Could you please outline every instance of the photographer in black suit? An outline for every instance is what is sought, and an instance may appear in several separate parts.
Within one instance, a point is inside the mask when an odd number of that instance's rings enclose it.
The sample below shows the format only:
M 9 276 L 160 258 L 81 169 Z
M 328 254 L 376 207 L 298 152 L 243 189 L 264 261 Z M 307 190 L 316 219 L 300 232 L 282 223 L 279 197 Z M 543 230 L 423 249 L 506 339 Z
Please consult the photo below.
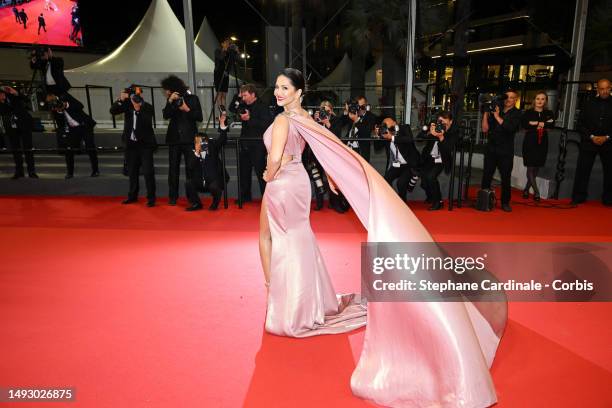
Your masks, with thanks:
M 261 193 L 263 195 L 265 188 L 265 182 L 262 177 L 266 166 L 266 150 L 263 140 L 263 134 L 272 122 L 273 119 L 269 109 L 263 102 L 258 99 L 256 88 L 254 84 L 244 84 L 240 89 L 241 104 L 236 109 L 242 123 L 240 138 L 247 138 L 258 139 L 249 141 L 242 141 L 239 156 L 240 163 L 241 193 L 242 202 L 247 202 L 251 201 L 251 175 L 253 168 L 258 179 Z
M 24 177 L 23 160 L 25 156 L 29 178 L 38 178 L 35 169 L 34 156 L 32 150 L 32 117 L 26 108 L 26 102 L 23 96 L 19 94 L 16 90 L 7 86 L 5 87 L 0 87 L 0 116 L 2 117 L 3 125 L 8 137 L 11 149 L 13 150 L 13 157 L 15 165 L 15 172 L 12 178 L 16 179 Z
M 169 205 L 175 205 L 179 194 L 179 181 L 181 157 L 184 156 L 186 180 L 190 178 L 190 170 L 188 164 L 193 154 L 192 149 L 197 131 L 197 123 L 203 120 L 202 108 L 198 97 L 190 92 L 184 82 L 176 76 L 171 75 L 160 82 L 167 97 L 167 102 L 163 110 L 163 118 L 170 121 L 167 129 L 166 142 L 169 146 L 169 171 L 168 175 L 169 191 Z
M 39 69 L 43 75 L 45 87 L 48 93 L 51 93 L 55 95 L 61 95 L 67 92 L 71 87 L 71 85 L 64 75 L 64 62 L 62 58 L 54 57 L 52 51 L 49 47 L 33 50 L 31 54 L 31 60 L 30 65 L 31 69 Z
M 582 203 L 587 199 L 589 179 L 596 156 L 600 157 L 603 169 L 603 182 L 602 203 L 607 206 L 612 206 L 612 98 L 610 94 L 612 88 L 609 79 L 600 79 L 597 84 L 597 95 L 587 100 L 584 107 L 581 111 L 578 123 L 578 129 L 581 135 L 581 141 L 572 196 L 572 204 L 576 205 Z
M 99 177 L 98 159 L 93 130 L 96 124 L 94 120 L 84 112 L 82 104 L 76 99 L 67 93 L 57 96 L 50 92 L 47 96 L 47 103 L 50 107 L 56 124 L 56 133 L 58 140 L 58 148 L 66 148 L 65 153 L 67 169 L 66 180 L 74 177 L 74 158 L 75 150 L 80 150 L 81 143 L 83 140 L 90 160 L 92 171 L 90 177 Z
M 505 93 L 503 100 L 503 108 L 500 106 L 501 102 L 494 104 L 493 112 L 485 111 L 482 120 L 482 129 L 483 133 L 487 134 L 487 143 L 484 158 L 483 175 L 481 185 L 481 189 L 490 189 L 492 180 L 496 169 L 499 169 L 501 180 L 501 201 L 502 209 L 507 212 L 513 211 L 510 205 L 511 193 L 511 175 L 513 166 L 514 152 L 514 140 L 516 132 L 518 131 L 521 123 L 521 113 L 515 106 L 518 96 L 516 91 L 510 90 Z
M 359 110 L 358 114 L 360 118 L 359 122 L 357 124 L 360 134 L 358 137 L 372 137 L 378 118 L 371 111 L 367 100 L 364 96 L 360 96 L 356 98 L 356 100 L 359 106 Z M 371 141 L 359 141 L 359 152 L 361 156 L 369 162 L 370 161 L 371 147 Z
M 129 188 L 128 197 L 121 203 L 126 204 L 134 203 L 138 200 L 140 168 L 142 168 L 147 190 L 147 206 L 152 208 L 155 204 L 156 194 L 156 185 L 154 171 L 153 155 L 157 145 L 153 128 L 153 106 L 143 100 L 141 88 L 132 85 L 131 87 L 123 90 L 118 100 L 114 102 L 110 109 L 112 115 L 124 114 L 124 127 L 122 135 L 122 141 L 126 149 L 126 157 L 129 179 Z
M 185 182 L 185 187 L 191 206 L 185 209 L 188 211 L 195 211 L 203 208 L 202 203 L 199 197 L 198 193 L 203 192 L 210 192 L 213 198 L 209 210 L 213 211 L 217 209 L 219 204 L 224 187 L 223 182 L 223 177 L 226 177 L 225 182 L 229 181 L 229 175 L 223 167 L 222 161 L 219 155 L 227 139 L 227 115 L 224 110 L 219 117 L 219 137 L 215 139 L 211 138 L 206 134 L 198 133 L 195 139 L 195 145 L 194 154 L 191 158 L 191 177 Z
M 439 210 L 443 208 L 443 202 L 438 178 L 443 170 L 448 175 L 454 163 L 453 149 L 459 137 L 459 129 L 453 123 L 453 117 L 451 113 L 447 111 L 443 111 L 437 114 L 436 122 L 430 124 L 427 135 L 432 140 L 428 140 L 421 153 L 423 166 L 421 173 L 421 186 L 425 190 L 427 197 L 427 202 L 432 204 L 429 210 Z
M 393 181 L 397 179 L 397 191 L 402 200 L 406 200 L 408 191 L 412 191 L 418 179 L 417 169 L 419 166 L 419 157 L 409 125 L 398 125 L 393 118 L 387 117 L 382 121 L 381 125 L 375 128 L 377 134 L 380 138 L 389 141 L 387 148 L 388 165 L 384 176 L 386 181 L 392 186 Z

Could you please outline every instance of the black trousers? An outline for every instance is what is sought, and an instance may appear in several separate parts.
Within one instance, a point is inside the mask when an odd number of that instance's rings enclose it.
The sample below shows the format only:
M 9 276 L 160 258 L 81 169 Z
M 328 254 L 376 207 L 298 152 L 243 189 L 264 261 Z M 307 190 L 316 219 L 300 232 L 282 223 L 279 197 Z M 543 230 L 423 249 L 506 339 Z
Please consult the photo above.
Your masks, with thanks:
M 199 193 L 210 192 L 213 197 L 213 203 L 217 203 L 220 201 L 223 189 L 223 184 L 221 179 L 217 178 L 208 178 L 204 187 L 204 177 L 202 169 L 202 162 L 194 156 L 190 160 L 188 164 L 191 170 L 190 173 L 190 177 L 186 180 L 185 185 L 186 195 L 189 201 L 193 205 L 202 205 L 201 201 L 199 197 Z
M 596 156 L 599 155 L 603 169 L 603 187 L 602 202 L 607 205 L 612 204 L 612 142 L 608 141 L 605 145 L 599 146 L 595 149 L 586 149 L 581 146 L 577 163 L 576 174 L 573 188 L 572 199 L 578 203 L 583 202 L 588 198 L 588 186 L 590 177 Z
M 370 162 L 371 145 L 371 141 L 359 141 L 359 153 L 366 161 Z
M 97 152 L 94 137 L 93 129 L 79 125 L 78 127 L 70 128 L 68 137 L 70 146 L 67 149 L 65 154 L 67 169 L 67 174 L 72 175 L 74 174 L 74 157 L 75 151 L 80 149 L 81 140 L 84 142 L 90 161 L 92 172 L 98 172 L 99 168 Z
M 139 191 L 139 182 L 140 170 L 142 167 L 142 173 L 144 177 L 147 191 L 147 200 L 154 201 L 156 197 L 156 183 L 155 181 L 153 155 L 154 149 L 152 146 L 145 146 L 129 143 L 126 149 L 126 156 L 129 180 L 129 184 L 128 199 L 137 199 Z
M 384 177 L 387 182 L 392 186 L 393 181 L 397 179 L 397 192 L 402 200 L 406 200 L 409 183 L 411 178 L 412 174 L 409 164 L 404 164 L 399 167 L 395 167 L 391 166 L 387 170 Z
M 428 201 L 434 204 L 442 201 L 442 196 L 441 192 L 440 185 L 438 178 L 445 166 L 441 163 L 429 162 L 423 169 L 421 176 L 421 187 L 425 190 L 427 197 Z
M 186 179 L 191 179 L 191 170 L 189 164 L 192 156 L 194 156 L 193 149 L 193 144 L 189 145 L 184 145 L 169 145 L 169 167 L 168 174 L 169 194 L 169 198 L 176 200 L 179 195 L 179 180 L 180 172 L 181 156 L 184 156 L 184 164 Z
M 46 27 L 45 25 L 39 25 L 38 28 L 38 34 L 40 34 L 41 27 L 45 32 L 47 32 Z
M 24 174 L 23 166 L 24 158 L 27 165 L 27 169 L 28 173 L 35 173 L 35 168 L 34 155 L 32 151 L 32 135 L 31 131 L 23 131 L 18 129 L 14 132 L 8 133 L 10 146 L 13 151 L 13 158 L 15 165 L 15 174 L 22 175 Z
M 251 200 L 251 172 L 254 170 L 258 180 L 261 194 L 264 194 L 266 182 L 263 179 L 263 175 L 266 165 L 266 150 L 263 142 L 249 142 L 251 141 L 242 143 L 239 155 L 240 167 L 240 183 L 242 200 Z
M 484 157 L 483 176 L 481 184 L 481 189 L 490 189 L 495 170 L 498 169 L 501 177 L 501 204 L 509 204 L 511 199 L 511 176 L 513 165 L 513 154 L 503 154 L 491 151 L 486 151 Z

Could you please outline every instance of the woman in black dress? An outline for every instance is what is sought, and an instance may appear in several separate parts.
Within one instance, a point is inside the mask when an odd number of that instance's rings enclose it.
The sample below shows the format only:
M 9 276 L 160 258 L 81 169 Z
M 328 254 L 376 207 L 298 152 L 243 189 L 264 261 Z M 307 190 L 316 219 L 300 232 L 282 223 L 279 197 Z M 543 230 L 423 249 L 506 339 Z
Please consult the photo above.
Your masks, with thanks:
M 229 85 L 229 74 L 234 70 L 234 66 L 236 62 L 237 50 L 236 45 L 232 43 L 231 38 L 227 38 L 220 43 L 220 47 L 215 50 L 214 84 L 216 93 L 217 93 L 215 101 L 217 106 L 225 106 L 226 102 L 226 97 Z
M 552 111 L 546 109 L 548 101 L 546 93 L 542 92 L 538 92 L 535 97 L 533 104 L 533 108 L 524 112 L 522 119 L 522 126 L 525 130 L 525 135 L 522 148 L 524 166 L 527 167 L 527 183 L 523 192 L 523 198 L 529 198 L 529 189 L 533 188 L 535 201 L 540 201 L 540 194 L 536 182 L 536 180 L 539 169 L 545 165 L 548 149 L 548 133 L 547 129 L 554 127 L 554 115 Z

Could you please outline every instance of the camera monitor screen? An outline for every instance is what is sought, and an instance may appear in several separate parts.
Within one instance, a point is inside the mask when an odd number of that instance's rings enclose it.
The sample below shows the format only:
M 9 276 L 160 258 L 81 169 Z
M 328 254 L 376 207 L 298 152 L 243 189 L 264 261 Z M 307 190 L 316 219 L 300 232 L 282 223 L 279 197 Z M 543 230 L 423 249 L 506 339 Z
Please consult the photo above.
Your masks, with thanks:
M 38 44 L 79 47 L 83 45 L 81 20 L 77 1 L 71 0 L 0 0 L 0 43 L 25 44 Z

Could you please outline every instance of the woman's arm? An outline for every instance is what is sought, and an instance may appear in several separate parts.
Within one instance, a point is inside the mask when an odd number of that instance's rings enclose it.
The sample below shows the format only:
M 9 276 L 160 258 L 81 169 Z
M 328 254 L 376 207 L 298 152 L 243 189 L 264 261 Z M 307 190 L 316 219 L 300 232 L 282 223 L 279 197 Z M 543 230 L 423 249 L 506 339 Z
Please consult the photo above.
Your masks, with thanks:
M 273 123 L 271 147 L 267 159 L 267 163 L 263 178 L 267 182 L 273 180 L 281 165 L 282 157 L 288 137 L 289 125 L 289 119 L 282 114 L 276 116 L 276 118 Z

